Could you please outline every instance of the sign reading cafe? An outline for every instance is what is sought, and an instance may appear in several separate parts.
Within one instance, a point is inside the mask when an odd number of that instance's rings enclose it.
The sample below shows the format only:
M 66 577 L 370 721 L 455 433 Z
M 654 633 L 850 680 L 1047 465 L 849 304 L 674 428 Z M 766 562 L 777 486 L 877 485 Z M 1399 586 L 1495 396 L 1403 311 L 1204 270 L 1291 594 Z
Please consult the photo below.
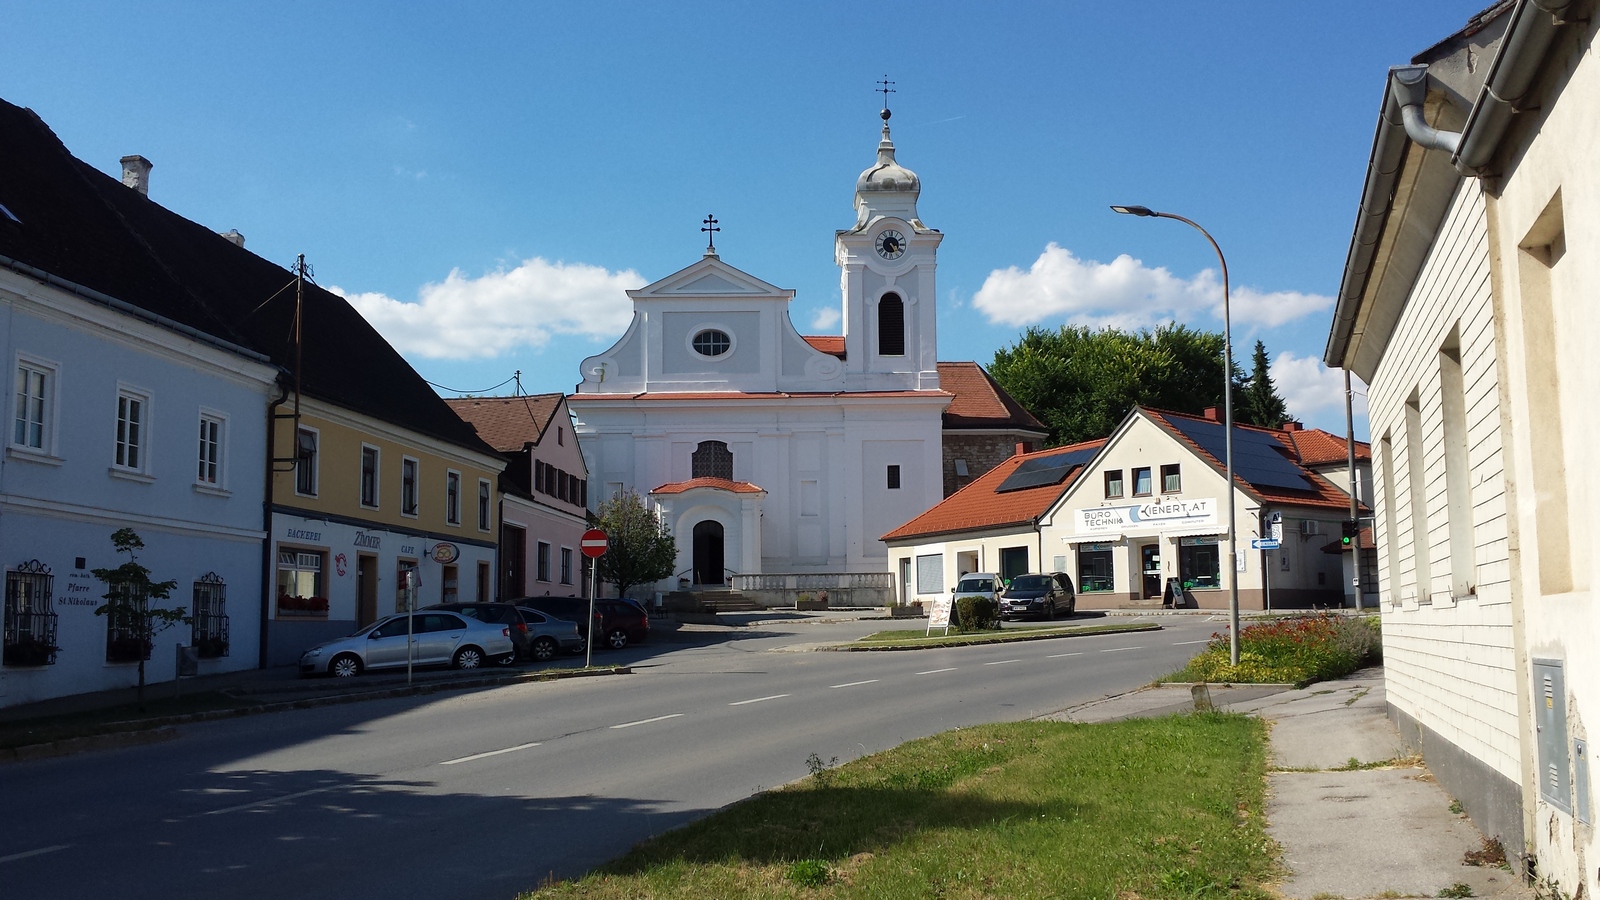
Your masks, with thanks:
M 1187 500 L 1159 499 L 1134 505 L 1087 508 L 1077 510 L 1076 532 L 1080 534 L 1115 533 L 1132 530 L 1162 530 L 1211 525 L 1217 524 L 1217 501 L 1213 498 Z

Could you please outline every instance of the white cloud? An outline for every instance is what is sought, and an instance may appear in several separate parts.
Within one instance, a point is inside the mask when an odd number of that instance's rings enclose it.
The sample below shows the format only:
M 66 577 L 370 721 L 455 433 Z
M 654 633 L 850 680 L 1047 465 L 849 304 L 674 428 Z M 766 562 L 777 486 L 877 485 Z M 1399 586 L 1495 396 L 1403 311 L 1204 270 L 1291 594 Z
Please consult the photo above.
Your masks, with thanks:
M 842 316 L 840 308 L 836 307 L 825 307 L 815 311 L 812 318 L 810 327 L 814 332 L 823 333 L 831 333 L 841 320 Z
M 1272 379 L 1279 395 L 1283 397 L 1291 415 L 1302 421 L 1337 418 L 1343 420 L 1344 388 L 1342 370 L 1327 368 L 1319 357 L 1300 356 L 1290 351 L 1282 351 L 1272 360 L 1270 368 Z M 1353 397 L 1353 413 L 1357 418 L 1367 415 L 1365 386 L 1358 378 L 1352 377 Z
M 534 257 L 509 270 L 503 268 L 472 279 L 453 269 L 443 282 L 423 285 L 416 302 L 403 302 L 380 293 L 352 293 L 335 286 L 329 289 L 345 298 L 402 353 L 438 359 L 492 358 L 522 346 L 541 348 L 561 334 L 603 339 L 620 336 L 632 319 L 632 304 L 624 291 L 644 285 L 644 279 L 632 269 L 614 273 L 597 266 L 548 261 Z
M 1017 326 L 1058 319 L 1091 327 L 1142 328 L 1178 319 L 1187 321 L 1200 309 L 1222 318 L 1222 289 L 1216 270 L 1206 269 L 1189 279 L 1179 278 L 1163 267 L 1152 268 L 1124 253 L 1109 263 L 1080 259 L 1052 241 L 1027 271 L 1014 267 L 992 271 L 973 298 L 973 304 L 993 323 Z M 1229 299 L 1235 323 L 1274 327 L 1332 306 L 1332 297 L 1294 292 L 1265 292 L 1247 287 L 1235 287 Z

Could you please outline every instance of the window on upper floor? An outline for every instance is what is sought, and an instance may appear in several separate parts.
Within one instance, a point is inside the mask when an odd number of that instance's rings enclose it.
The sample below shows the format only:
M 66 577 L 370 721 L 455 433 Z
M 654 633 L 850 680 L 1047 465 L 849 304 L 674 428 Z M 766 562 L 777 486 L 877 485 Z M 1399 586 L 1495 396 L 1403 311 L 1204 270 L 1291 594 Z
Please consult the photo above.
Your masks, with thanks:
M 448 471 L 446 489 L 446 520 L 449 525 L 459 525 L 461 520 L 461 478 L 460 473 L 453 471 Z
M 480 479 L 478 483 L 478 511 L 477 520 L 479 531 L 491 531 L 492 517 L 492 492 L 489 480 Z
M 119 388 L 117 396 L 117 417 L 113 466 L 115 470 L 144 474 L 148 472 L 149 462 L 147 451 L 148 439 L 149 395 L 127 388 Z
M 319 434 L 314 430 L 302 427 L 297 433 L 296 450 L 296 493 L 307 496 L 316 496 L 318 484 L 318 456 Z
M 901 467 L 898 465 L 888 465 L 886 478 L 887 482 L 887 489 L 896 490 L 901 488 Z
M 1123 470 L 1109 470 L 1104 473 L 1105 495 L 1106 499 L 1116 499 L 1124 497 L 1124 485 Z
M 878 303 L 878 330 L 879 356 L 905 356 L 905 336 L 904 303 L 897 294 L 890 293 L 883 296 Z
M 733 457 L 727 445 L 720 441 L 706 441 L 700 443 L 691 456 L 691 478 L 709 477 L 731 480 L 733 476 Z
M 379 507 L 380 456 L 378 448 L 364 445 L 362 449 L 360 481 L 360 505 L 370 508 Z
M 223 483 L 223 454 L 225 435 L 225 421 L 222 416 L 201 412 L 198 421 L 198 438 L 197 485 L 220 488 Z
M 16 447 L 48 454 L 53 450 L 51 445 L 56 377 L 56 368 L 52 365 L 30 359 L 18 361 L 15 375 L 14 422 L 11 443 Z
M 1134 497 L 1149 496 L 1153 493 L 1152 472 L 1150 467 L 1140 467 L 1132 469 L 1133 487 L 1133 493 Z
M 691 346 L 696 353 L 706 358 L 716 358 L 726 354 L 731 350 L 732 341 L 729 334 L 719 329 L 704 329 L 695 334 L 691 340 Z
M 409 517 L 414 517 L 418 515 L 418 460 L 407 457 L 402 459 L 402 492 L 401 496 L 402 514 Z
M 1181 473 L 1179 464 L 1161 465 L 1162 490 L 1163 494 L 1177 493 L 1181 492 Z

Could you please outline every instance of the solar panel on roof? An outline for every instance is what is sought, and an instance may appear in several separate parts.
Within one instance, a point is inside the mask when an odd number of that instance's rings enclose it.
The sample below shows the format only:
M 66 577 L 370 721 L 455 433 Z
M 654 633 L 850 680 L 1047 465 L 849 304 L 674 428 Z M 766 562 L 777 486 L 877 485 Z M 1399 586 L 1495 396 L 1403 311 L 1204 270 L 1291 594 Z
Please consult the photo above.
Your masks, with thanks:
M 1059 484 L 1075 470 L 1089 461 L 1099 448 L 1083 448 L 1077 450 L 1030 459 L 1020 464 L 996 489 L 996 494 L 1029 488 Z
M 1235 427 L 1234 432 L 1233 462 L 1236 474 L 1252 485 L 1300 491 L 1316 491 L 1317 487 L 1305 474 L 1299 465 L 1287 456 L 1281 442 L 1271 433 Z M 1175 417 L 1166 420 L 1220 462 L 1226 460 L 1226 436 L 1222 424 Z

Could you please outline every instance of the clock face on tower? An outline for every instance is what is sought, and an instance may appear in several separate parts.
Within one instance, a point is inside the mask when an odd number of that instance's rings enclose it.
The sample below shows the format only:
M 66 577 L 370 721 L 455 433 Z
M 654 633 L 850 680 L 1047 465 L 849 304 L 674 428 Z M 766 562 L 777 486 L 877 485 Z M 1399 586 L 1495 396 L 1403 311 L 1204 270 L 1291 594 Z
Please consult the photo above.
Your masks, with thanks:
M 896 230 L 884 230 L 877 238 L 875 244 L 877 253 L 886 260 L 895 260 L 902 256 L 906 248 L 906 242 L 904 236 Z

